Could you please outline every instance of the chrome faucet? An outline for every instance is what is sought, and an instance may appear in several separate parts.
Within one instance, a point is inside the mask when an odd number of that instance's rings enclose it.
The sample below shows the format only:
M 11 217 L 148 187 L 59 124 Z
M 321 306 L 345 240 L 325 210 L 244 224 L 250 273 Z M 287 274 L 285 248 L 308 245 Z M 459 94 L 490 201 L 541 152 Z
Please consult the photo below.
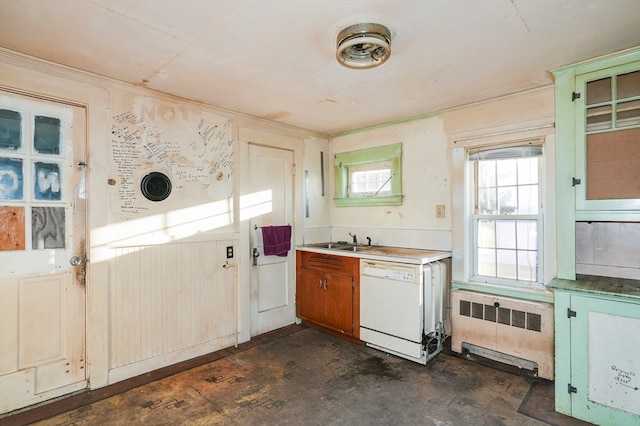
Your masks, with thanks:
M 350 235 L 353 239 L 353 244 L 354 246 L 357 245 L 357 238 L 355 234 L 349 233 L 349 237 Z

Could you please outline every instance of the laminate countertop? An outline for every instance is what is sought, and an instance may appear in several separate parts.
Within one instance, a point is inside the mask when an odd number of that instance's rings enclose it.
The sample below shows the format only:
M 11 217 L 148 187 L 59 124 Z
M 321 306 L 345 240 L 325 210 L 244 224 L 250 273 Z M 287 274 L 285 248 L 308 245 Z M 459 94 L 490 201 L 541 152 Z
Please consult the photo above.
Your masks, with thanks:
M 640 280 L 626 279 L 608 277 L 585 275 L 577 275 L 575 280 L 555 279 L 546 286 L 553 290 L 568 291 L 593 295 L 599 295 L 624 299 L 635 303 L 640 302 Z
M 386 246 L 357 246 L 354 251 L 352 245 L 341 245 L 334 243 L 320 243 L 316 244 L 309 244 L 296 247 L 297 250 L 360 258 L 360 259 L 384 261 L 402 263 L 417 264 L 421 265 L 451 257 L 451 252 L 434 250 L 409 248 Z

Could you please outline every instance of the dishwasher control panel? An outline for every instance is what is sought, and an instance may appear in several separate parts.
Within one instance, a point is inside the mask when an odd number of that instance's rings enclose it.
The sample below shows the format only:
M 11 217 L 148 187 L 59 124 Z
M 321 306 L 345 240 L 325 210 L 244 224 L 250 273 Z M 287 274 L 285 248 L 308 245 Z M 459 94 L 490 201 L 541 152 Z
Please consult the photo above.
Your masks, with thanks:
M 361 271 L 362 275 L 364 275 L 381 278 L 385 278 L 398 281 L 411 282 L 416 281 L 416 272 L 410 269 L 398 268 L 399 269 L 385 267 L 373 266 L 364 266 Z

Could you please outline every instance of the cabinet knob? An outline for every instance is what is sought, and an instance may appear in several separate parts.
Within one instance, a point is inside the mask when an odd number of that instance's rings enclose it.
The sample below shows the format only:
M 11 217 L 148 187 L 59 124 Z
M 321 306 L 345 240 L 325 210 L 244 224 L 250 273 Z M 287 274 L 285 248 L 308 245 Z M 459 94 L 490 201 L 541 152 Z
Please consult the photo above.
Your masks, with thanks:
M 493 306 L 497 308 L 500 307 L 500 303 L 498 302 L 494 302 Z

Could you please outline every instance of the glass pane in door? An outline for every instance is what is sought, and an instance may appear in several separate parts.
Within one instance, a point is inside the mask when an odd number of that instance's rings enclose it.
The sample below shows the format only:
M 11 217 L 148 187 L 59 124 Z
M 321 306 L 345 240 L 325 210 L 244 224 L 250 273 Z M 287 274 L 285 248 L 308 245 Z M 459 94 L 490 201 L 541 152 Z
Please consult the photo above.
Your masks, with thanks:
M 617 99 L 622 99 L 636 96 L 640 96 L 640 71 L 636 71 L 630 73 L 618 75 L 617 80 Z
M 592 81 L 587 83 L 587 89 L 586 104 L 591 105 L 611 101 L 611 78 L 607 77 L 599 80 Z

